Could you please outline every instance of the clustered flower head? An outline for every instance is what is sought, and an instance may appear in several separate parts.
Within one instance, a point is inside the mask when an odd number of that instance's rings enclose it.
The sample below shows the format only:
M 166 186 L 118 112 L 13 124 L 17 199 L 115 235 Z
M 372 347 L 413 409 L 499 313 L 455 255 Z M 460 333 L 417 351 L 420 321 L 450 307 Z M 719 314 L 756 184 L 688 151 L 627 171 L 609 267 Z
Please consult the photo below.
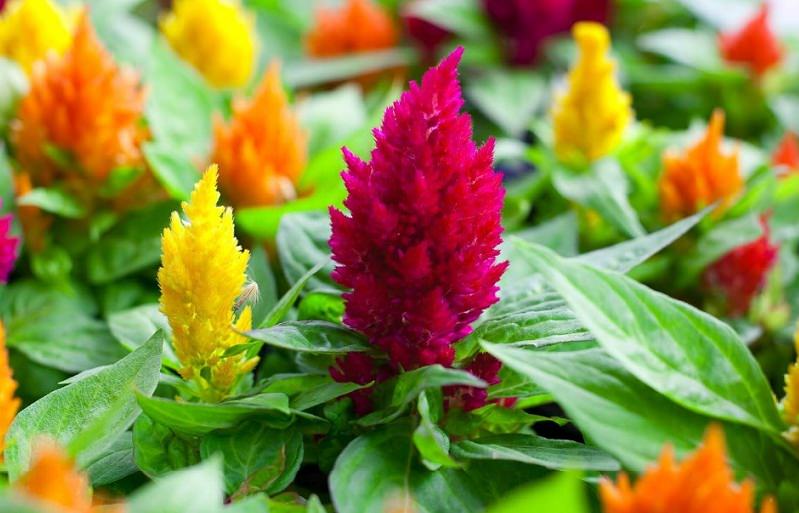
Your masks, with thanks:
M 471 411 L 485 406 L 488 401 L 488 393 L 487 389 L 468 386 L 449 386 L 444 388 L 445 396 L 445 403 L 448 408 L 458 407 L 466 411 Z M 495 385 L 501 382 L 499 375 L 503 363 L 488 353 L 480 353 L 474 358 L 465 369 L 476 377 L 481 379 L 489 385 Z M 505 398 L 497 401 L 501 406 L 510 407 L 517 402 L 515 398 Z
M 793 132 L 786 132 L 772 155 L 772 163 L 776 166 L 783 166 L 787 172 L 782 172 L 782 177 L 790 173 L 799 171 L 799 141 Z
M 61 179 L 78 192 L 84 189 L 92 191 L 105 181 L 114 169 L 122 167 L 137 167 L 143 165 L 140 144 L 147 134 L 140 122 L 144 103 L 144 92 L 139 83 L 137 74 L 130 69 L 118 67 L 108 52 L 103 48 L 92 27 L 88 15 L 84 12 L 79 20 L 72 44 L 63 56 L 51 56 L 34 67 L 30 82 L 30 90 L 20 103 L 18 117 L 12 128 L 11 138 L 15 146 L 21 172 L 28 173 L 34 186 L 48 186 Z M 52 157 L 54 152 L 60 154 L 59 158 Z
M 755 513 L 755 496 L 754 483 L 749 479 L 739 484 L 735 482 L 732 470 L 728 467 L 723 431 L 717 426 L 711 426 L 707 431 L 703 444 L 698 450 L 681 462 L 676 462 L 673 449 L 669 445 L 664 449 L 657 464 L 647 469 L 633 486 L 626 474 L 622 473 L 615 484 L 605 477 L 600 484 L 600 494 L 605 513 Z M 765 499 L 760 509 L 760 513 L 776 513 L 776 506 L 773 500 Z
M 593 21 L 602 23 L 607 20 L 610 9 L 610 1 L 604 0 L 483 0 L 483 6 L 488 16 L 502 36 L 509 62 L 516 65 L 528 65 L 534 63 L 538 58 L 542 47 L 546 40 L 555 35 L 569 30 L 576 21 Z
M 20 407 L 20 400 L 14 396 L 17 388 L 17 384 L 13 377 L 12 369 L 9 364 L 8 353 L 6 347 L 6 334 L 4 325 L 0 321 L 0 464 L 3 460 L 4 442 L 6 434 Z
M 219 165 L 220 188 L 224 197 L 236 207 L 242 207 L 279 204 L 296 198 L 296 184 L 305 168 L 307 157 L 307 137 L 289 103 L 280 81 L 279 66 L 272 64 L 252 100 L 236 102 L 233 107 L 233 118 L 227 126 L 221 118 L 217 118 L 214 129 L 215 139 L 212 161 Z
M 768 19 L 768 4 L 764 3 L 756 15 L 743 26 L 739 31 L 720 35 L 719 40 L 720 49 L 725 60 L 731 63 L 742 64 L 751 70 L 755 75 L 760 76 L 777 65 L 782 61 L 784 50 L 779 40 L 769 26 Z
M 782 402 L 782 410 L 785 421 L 791 428 L 789 434 L 791 439 L 795 444 L 799 443 L 799 412 L 799 358 L 795 363 L 791 364 L 785 377 L 785 396 Z M 794 335 L 794 345 L 797 355 L 799 355 L 799 327 Z
M 197 383 L 202 399 L 219 400 L 225 397 L 236 384 L 239 377 L 253 369 L 258 358 L 247 359 L 244 355 L 224 356 L 226 349 L 246 342 L 246 338 L 238 333 L 251 329 L 252 317 L 250 306 L 246 306 L 236 318 L 235 305 L 245 285 L 249 252 L 241 249 L 234 234 L 232 209 L 218 206 L 217 166 L 210 166 L 196 186 L 189 201 L 181 205 L 186 218 L 182 220 L 177 212 L 173 212 L 170 224 L 164 231 L 162 239 L 162 265 L 158 272 L 158 281 L 161 291 L 161 310 L 166 316 L 172 329 L 175 352 L 182 365 L 181 376 Z
M 256 62 L 256 42 L 254 17 L 241 6 L 239 0 L 175 0 L 172 11 L 160 22 L 160 29 L 172 47 L 178 54 L 202 74 L 210 84 L 221 88 L 226 87 L 230 88 L 244 86 L 252 75 Z
M 659 182 L 659 188 L 662 212 L 668 220 L 676 220 L 688 216 L 718 201 L 724 209 L 744 187 L 744 182 L 740 173 L 738 152 L 723 153 L 724 112 L 717 110 L 713 114 L 704 137 L 682 154 L 668 153 L 664 155 L 664 169 Z
M 395 47 L 398 40 L 398 32 L 391 17 L 383 8 L 369 0 L 345 0 L 341 8 L 322 8 L 317 11 L 315 23 L 305 40 L 308 53 L 317 58 L 340 56 L 354 53 L 374 51 Z
M 592 22 L 580 22 L 573 27 L 573 34 L 579 48 L 579 59 L 568 75 L 568 89 L 559 95 L 553 109 L 553 122 L 556 154 L 564 161 L 593 161 L 606 155 L 615 148 L 633 117 L 630 95 L 622 90 L 614 76 L 615 64 L 609 56 L 610 37 L 604 25 Z
M 367 163 L 345 149 L 346 171 L 342 174 L 349 194 L 345 202 L 349 215 L 331 208 L 332 235 L 329 243 L 337 266 L 332 277 L 349 291 L 344 294 L 346 307 L 343 323 L 367 336 L 370 342 L 386 352 L 393 368 L 407 370 L 438 363 L 449 367 L 454 362 L 453 344 L 471 332 L 471 323 L 489 306 L 497 301 L 497 283 L 508 263 L 496 263 L 502 229 L 499 221 L 503 198 L 501 176 L 492 169 L 493 139 L 478 149 L 472 140 L 471 117 L 460 112 L 463 102 L 456 71 L 463 49 L 458 49 L 423 76 L 421 84 L 413 83 L 397 102 L 387 109 L 381 127 L 375 130 L 376 147 Z
M 0 216 L 0 283 L 7 283 L 9 275 L 13 271 L 19 251 L 19 239 L 11 234 L 11 230 L 13 219 L 11 214 Z M 0 207 L 2 203 L 0 200 Z
M 744 314 L 748 311 L 753 299 L 762 289 L 766 282 L 769 272 L 778 260 L 779 246 L 771 243 L 768 222 L 763 218 L 762 223 L 764 234 L 752 242 L 740 246 L 730 251 L 713 263 L 704 271 L 703 282 L 711 290 L 720 292 L 726 303 L 727 314 L 733 316 L 739 316 Z
M 71 39 L 68 17 L 60 7 L 52 0 L 12 0 L 5 8 L 0 16 L 0 55 L 15 61 L 28 73 L 32 71 L 34 63 L 44 58 L 50 53 L 61 54 L 69 47 Z

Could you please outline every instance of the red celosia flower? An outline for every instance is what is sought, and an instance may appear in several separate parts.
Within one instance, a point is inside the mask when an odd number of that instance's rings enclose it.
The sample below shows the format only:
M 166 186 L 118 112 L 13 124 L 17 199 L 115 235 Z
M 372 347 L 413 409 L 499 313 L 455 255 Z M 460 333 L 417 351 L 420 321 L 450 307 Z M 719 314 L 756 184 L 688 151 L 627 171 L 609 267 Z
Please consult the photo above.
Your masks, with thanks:
M 342 175 L 349 193 L 346 203 L 350 216 L 331 208 L 332 235 L 330 241 L 334 260 L 339 264 L 332 275 L 338 283 L 351 289 L 346 295 L 345 324 L 367 336 L 371 343 L 386 351 L 394 368 L 411 369 L 436 363 L 451 366 L 455 355 L 451 345 L 471 332 L 470 324 L 489 306 L 497 301 L 497 282 L 508 264 L 496 262 L 502 229 L 499 221 L 503 198 L 501 176 L 492 169 L 493 139 L 479 149 L 473 142 L 470 116 L 460 113 L 463 101 L 456 70 L 463 51 L 458 49 L 424 76 L 420 85 L 412 82 L 408 91 L 386 111 L 381 129 L 375 130 L 376 146 L 367 164 L 345 149 L 348 170 Z
M 742 64 L 748 67 L 757 75 L 761 75 L 782 61 L 783 51 L 782 45 L 768 25 L 768 6 L 764 3 L 756 15 L 743 27 L 737 32 L 722 34 L 719 39 L 720 48 L 723 56 L 728 62 Z
M 799 141 L 794 133 L 790 132 L 786 132 L 775 151 L 772 157 L 772 163 L 777 166 L 784 166 L 790 171 L 795 171 L 799 170 Z M 781 173 L 784 175 L 788 173 Z
M 610 0 L 483 0 L 484 9 L 495 26 L 502 36 L 510 63 L 517 65 L 529 65 L 537 60 L 542 45 L 549 37 L 567 31 L 578 21 L 587 21 L 606 22 L 609 15 L 610 7 Z
M 720 292 L 725 300 L 728 314 L 734 316 L 742 315 L 747 312 L 752 300 L 765 284 L 768 273 L 777 261 L 779 247 L 771 243 L 769 239 L 769 229 L 765 218 L 762 222 L 764 232 L 762 236 L 754 241 L 736 248 L 724 255 L 708 267 L 704 273 L 703 280 L 707 287 L 714 291 Z
M 406 12 L 403 17 L 408 35 L 421 46 L 427 56 L 432 57 L 439 46 L 453 34 L 448 30 L 410 13 Z
M 460 407 L 466 411 L 471 411 L 487 405 L 488 400 L 488 390 L 479 388 L 466 386 L 445 387 L 446 402 L 447 408 Z M 489 385 L 494 385 L 500 383 L 499 372 L 503 364 L 494 357 L 486 353 L 481 353 L 475 357 L 466 368 L 470 373 L 484 381 Z M 500 406 L 511 407 L 516 402 L 516 398 L 505 398 L 499 401 Z
M 373 382 L 379 383 L 389 378 L 393 373 L 391 369 L 384 366 L 378 366 L 373 358 L 363 353 L 349 353 L 343 357 L 336 359 L 336 363 L 329 370 L 331 376 L 335 381 L 343 383 L 350 382 L 365 385 Z M 348 394 L 353 402 L 356 414 L 363 415 L 372 410 L 371 395 L 371 389 L 361 389 Z
M 6 283 L 10 274 L 14 267 L 18 255 L 19 239 L 11 235 L 10 231 L 13 219 L 11 215 L 0 216 L 0 283 Z

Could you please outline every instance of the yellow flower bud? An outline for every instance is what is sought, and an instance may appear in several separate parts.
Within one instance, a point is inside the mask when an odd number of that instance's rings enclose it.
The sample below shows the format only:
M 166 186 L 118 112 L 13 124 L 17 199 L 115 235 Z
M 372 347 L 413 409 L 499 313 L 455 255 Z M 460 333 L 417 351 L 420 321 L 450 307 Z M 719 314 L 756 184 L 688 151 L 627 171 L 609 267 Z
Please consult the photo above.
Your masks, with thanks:
M 12 0 L 6 7 L 0 19 L 0 55 L 4 56 L 17 62 L 26 72 L 30 73 L 35 62 L 41 60 L 50 52 L 61 54 L 69 47 L 71 39 L 71 31 L 67 16 L 53 0 Z

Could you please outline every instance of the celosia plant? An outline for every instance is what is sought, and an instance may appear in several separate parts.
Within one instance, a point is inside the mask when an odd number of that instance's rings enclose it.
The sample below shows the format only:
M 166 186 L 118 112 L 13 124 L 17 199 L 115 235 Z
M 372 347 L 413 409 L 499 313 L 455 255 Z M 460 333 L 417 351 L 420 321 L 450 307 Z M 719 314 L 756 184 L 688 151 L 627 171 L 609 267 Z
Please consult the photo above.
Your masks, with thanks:
M 228 357 L 224 356 L 225 351 L 235 345 L 243 344 L 246 338 L 236 332 L 250 330 L 252 316 L 250 307 L 246 306 L 237 316 L 234 308 L 245 284 L 249 252 L 240 248 L 234 234 L 232 212 L 229 208 L 217 206 L 219 195 L 217 188 L 217 166 L 210 166 L 196 186 L 189 201 L 182 204 L 185 221 L 176 212 L 172 214 L 170 225 L 162 235 L 163 252 L 162 265 L 158 272 L 158 280 L 161 290 L 161 310 L 166 315 L 173 332 L 173 343 L 177 357 L 182 365 L 181 376 L 196 383 L 198 396 L 213 401 L 220 400 L 230 394 L 240 377 L 254 368 L 258 358 L 247 359 L 241 354 Z
M 11 234 L 11 228 L 13 220 L 11 215 L 0 216 L 0 284 L 7 282 L 10 274 L 13 270 L 19 251 L 19 239 Z M 0 202 L 1 207 L 3 202 Z
M 211 160 L 218 164 L 220 188 L 224 197 L 236 207 L 262 206 L 279 204 L 297 198 L 296 184 L 305 168 L 307 148 L 307 137 L 289 103 L 281 85 L 278 64 L 273 64 L 267 72 L 253 98 L 249 101 L 236 102 L 233 107 L 233 117 L 228 125 L 218 117 L 214 126 L 215 141 Z
M 676 462 L 673 448 L 666 446 L 657 464 L 647 469 L 633 486 L 626 474 L 622 474 L 615 484 L 605 478 L 600 485 L 601 497 L 605 513 L 653 513 L 678 511 L 682 513 L 752 513 L 756 511 L 754 483 L 748 479 L 739 484 L 735 482 L 732 470 L 728 466 L 723 431 L 717 426 L 710 426 L 702 446 L 694 453 L 681 462 Z M 774 500 L 767 499 L 762 502 L 761 513 L 777 513 Z
M 343 175 L 349 194 L 345 203 L 350 215 L 331 209 L 332 234 L 330 244 L 337 266 L 332 278 L 350 290 L 344 294 L 346 305 L 344 323 L 367 336 L 370 342 L 386 352 L 393 368 L 408 370 L 435 363 L 451 366 L 455 357 L 453 344 L 471 332 L 471 323 L 497 299 L 497 281 L 508 264 L 496 262 L 501 233 L 500 214 L 503 194 L 500 175 L 491 169 L 493 140 L 478 149 L 473 142 L 470 117 L 459 112 L 463 104 L 456 70 L 463 50 L 456 51 L 424 75 L 420 84 L 412 83 L 408 92 L 386 112 L 381 128 L 375 131 L 376 145 L 369 162 L 364 162 L 350 152 L 344 151 L 348 169 Z
M 793 132 L 786 132 L 772 155 L 772 164 L 778 166 L 783 166 L 783 175 L 793 172 L 799 171 L 799 141 Z
M 619 86 L 614 76 L 614 63 L 609 57 L 610 37 L 604 26 L 591 22 L 582 22 L 575 25 L 573 33 L 579 49 L 579 58 L 568 75 L 568 88 L 558 96 L 552 112 L 554 133 L 555 151 L 561 159 L 568 162 L 593 161 L 610 153 L 619 142 L 632 118 L 631 99 Z
M 361 52 L 373 51 L 390 48 L 396 45 L 398 38 L 397 30 L 391 17 L 383 8 L 369 0 L 345 0 L 340 9 L 320 8 L 316 14 L 315 24 L 305 38 L 306 49 L 311 56 L 320 58 L 338 56 Z
M 69 47 L 71 39 L 71 33 L 67 16 L 59 5 L 52 0 L 12 0 L 5 8 L 0 16 L 0 56 L 4 56 L 17 62 L 29 73 L 33 70 L 34 63 L 45 58 L 50 53 L 61 54 Z
M 195 68 L 213 85 L 219 87 L 240 87 L 246 84 L 252 75 L 255 66 L 257 45 L 254 24 L 254 17 L 242 7 L 239 0 L 177 0 L 174 4 L 172 10 L 160 23 L 161 29 L 166 38 L 178 54 Z
M 10 426 L 20 406 L 20 400 L 15 397 L 15 392 L 17 388 L 17 384 L 13 377 L 12 369 L 9 366 L 5 327 L 0 320 L 0 464 L 3 460 L 3 452 L 5 445 L 4 440 Z
M 715 202 L 720 202 L 721 208 L 727 207 L 743 188 L 744 184 L 739 167 L 739 160 L 737 150 L 727 154 L 723 153 L 724 112 L 717 110 L 713 115 L 705 133 L 701 140 L 686 150 L 683 154 L 667 153 L 663 156 L 664 167 L 659 183 L 661 209 L 666 219 L 673 220 L 690 215 Z
M 784 51 L 780 42 L 769 26 L 769 13 L 768 4 L 764 3 L 758 12 L 739 31 L 723 34 L 718 38 L 721 52 L 725 60 L 731 63 L 743 65 L 759 76 L 780 64 L 782 60 Z

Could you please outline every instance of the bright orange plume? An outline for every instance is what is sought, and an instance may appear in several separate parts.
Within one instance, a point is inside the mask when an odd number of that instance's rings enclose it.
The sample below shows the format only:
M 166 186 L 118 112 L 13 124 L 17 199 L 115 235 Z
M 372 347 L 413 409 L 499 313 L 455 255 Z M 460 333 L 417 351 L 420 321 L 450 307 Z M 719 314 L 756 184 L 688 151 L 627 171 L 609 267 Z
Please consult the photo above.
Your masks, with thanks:
M 707 432 L 702 446 L 680 463 L 676 463 L 673 448 L 666 446 L 657 464 L 647 469 L 633 486 L 626 474 L 621 474 L 615 484 L 605 477 L 600 484 L 600 494 L 605 513 L 753 513 L 755 509 L 754 483 L 748 479 L 738 485 L 727 463 L 723 431 L 717 426 L 711 426 Z M 761 513 L 776 513 L 776 505 L 770 498 L 762 503 Z
M 17 384 L 13 377 L 11 369 L 8 360 L 8 355 L 5 343 L 5 329 L 3 323 L 0 321 L 0 462 L 3 462 L 4 438 L 15 416 L 19 409 L 20 401 L 15 396 Z
M 781 62 L 784 52 L 780 42 L 768 25 L 768 5 L 764 3 L 758 13 L 742 27 L 739 31 L 721 35 L 719 40 L 722 56 L 729 62 L 745 65 L 757 75 L 761 75 Z
M 226 200 L 236 207 L 260 206 L 280 204 L 296 197 L 295 186 L 306 166 L 307 137 L 290 105 L 281 85 L 278 64 L 272 64 L 264 77 L 252 100 L 235 102 L 232 121 L 227 125 L 218 117 L 215 123 L 215 143 L 211 161 L 218 164 L 220 189 Z
M 739 191 L 743 190 L 744 182 L 739 169 L 739 160 L 737 151 L 727 154 L 722 153 L 724 122 L 724 113 L 718 109 L 713 115 L 704 137 L 698 142 L 681 154 L 668 153 L 664 154 L 664 170 L 659 182 L 659 186 L 662 212 L 669 221 L 688 216 L 719 200 L 723 207 L 728 205 Z
M 30 90 L 21 102 L 11 136 L 22 171 L 29 173 L 34 186 L 46 186 L 58 180 L 64 180 L 78 190 L 88 182 L 95 185 L 103 182 L 115 168 L 141 166 L 142 160 L 139 145 L 146 133 L 140 122 L 144 103 L 144 93 L 139 84 L 137 75 L 131 70 L 119 68 L 110 55 L 102 46 L 91 25 L 88 15 L 84 12 L 79 20 L 71 46 L 63 56 L 50 56 L 34 66 L 30 82 Z
M 786 132 L 772 156 L 772 163 L 777 166 L 783 166 L 793 173 L 799 171 L 799 140 L 795 134 L 791 132 Z
M 398 31 L 388 13 L 370 0 L 346 0 L 340 9 L 321 9 L 317 12 L 315 25 L 306 37 L 306 44 L 309 54 L 314 57 L 329 57 L 391 48 L 398 43 Z

